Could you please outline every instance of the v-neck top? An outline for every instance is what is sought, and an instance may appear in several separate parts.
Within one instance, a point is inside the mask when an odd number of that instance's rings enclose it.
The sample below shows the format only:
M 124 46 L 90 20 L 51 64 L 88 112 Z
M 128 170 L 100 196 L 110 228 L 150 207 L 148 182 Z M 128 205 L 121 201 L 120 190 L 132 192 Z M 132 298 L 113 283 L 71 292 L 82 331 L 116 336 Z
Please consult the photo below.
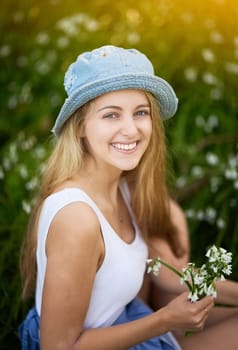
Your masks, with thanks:
M 43 289 L 47 262 L 46 249 L 46 241 L 49 228 L 53 219 L 60 209 L 69 204 L 75 202 L 84 202 L 94 211 L 98 219 L 104 242 L 105 252 L 104 259 L 100 267 L 95 276 L 90 302 L 84 325 L 84 328 L 95 328 L 109 326 L 115 321 L 129 302 L 136 297 L 142 285 L 148 253 L 148 249 L 146 244 L 142 237 L 130 204 L 130 193 L 126 181 L 122 180 L 120 184 L 120 190 L 129 211 L 132 223 L 135 233 L 134 239 L 130 244 L 121 239 L 109 223 L 94 201 L 90 198 L 86 192 L 78 188 L 66 188 L 47 197 L 43 204 L 38 224 L 37 247 L 36 255 L 37 259 L 36 307 L 38 313 L 40 316 Z M 78 286 L 78 297 L 80 298 L 81 291 L 85 286 Z

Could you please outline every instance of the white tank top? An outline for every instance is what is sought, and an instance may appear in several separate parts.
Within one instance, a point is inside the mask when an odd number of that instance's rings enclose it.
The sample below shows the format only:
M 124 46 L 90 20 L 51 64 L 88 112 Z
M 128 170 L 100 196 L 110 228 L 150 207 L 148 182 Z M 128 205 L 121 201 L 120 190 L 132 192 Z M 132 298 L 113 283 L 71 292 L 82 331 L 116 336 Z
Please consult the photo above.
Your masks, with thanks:
M 122 181 L 120 185 L 121 192 L 130 213 L 132 222 L 135 232 L 135 237 L 132 243 L 128 244 L 118 236 L 95 203 L 85 192 L 77 188 L 70 188 L 62 190 L 49 196 L 45 201 L 43 205 L 39 220 L 37 244 L 37 272 L 36 295 L 36 308 L 39 315 L 41 310 L 42 295 L 47 261 L 45 250 L 46 239 L 51 222 L 59 210 L 68 204 L 79 201 L 86 203 L 93 209 L 98 218 L 105 245 L 105 255 L 104 260 L 95 277 L 89 308 L 86 316 L 84 328 L 94 328 L 106 326 L 110 326 L 118 317 L 121 313 L 126 305 L 136 296 L 141 287 L 146 266 L 146 261 L 148 253 L 147 247 L 140 233 L 130 206 L 130 194 L 126 182 Z M 80 299 L 80 289 L 84 287 L 79 285 L 78 296 Z

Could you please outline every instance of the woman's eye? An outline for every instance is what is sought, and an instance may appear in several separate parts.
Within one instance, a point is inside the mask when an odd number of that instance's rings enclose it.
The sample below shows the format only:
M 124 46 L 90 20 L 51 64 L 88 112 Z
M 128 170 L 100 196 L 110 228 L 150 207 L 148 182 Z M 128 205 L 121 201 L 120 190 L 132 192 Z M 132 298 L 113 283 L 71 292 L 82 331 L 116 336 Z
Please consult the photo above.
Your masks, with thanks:
M 118 117 L 117 113 L 113 113 L 115 112 L 111 113 L 108 113 L 103 116 L 103 118 L 109 119 L 113 119 Z
M 136 115 L 139 116 L 146 116 L 150 115 L 150 111 L 148 110 L 140 110 L 136 112 Z

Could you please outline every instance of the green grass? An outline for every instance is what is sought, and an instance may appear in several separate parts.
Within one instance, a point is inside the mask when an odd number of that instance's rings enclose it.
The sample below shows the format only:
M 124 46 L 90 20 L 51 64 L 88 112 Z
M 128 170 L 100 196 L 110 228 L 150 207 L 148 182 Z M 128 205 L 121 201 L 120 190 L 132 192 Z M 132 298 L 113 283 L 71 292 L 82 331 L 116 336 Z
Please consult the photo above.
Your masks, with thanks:
M 17 327 L 31 304 L 24 304 L 20 299 L 20 282 L 18 264 L 20 247 L 25 231 L 33 194 L 37 187 L 37 175 L 48 151 L 49 133 L 56 115 L 65 97 L 62 81 L 65 70 L 78 53 L 105 44 L 111 44 L 137 48 L 147 54 L 153 63 L 157 74 L 168 80 L 174 86 L 180 101 L 176 117 L 167 123 L 168 147 L 171 154 L 174 172 L 173 191 L 187 214 L 191 237 L 193 260 L 200 262 L 201 257 L 208 246 L 214 243 L 234 252 L 233 278 L 238 280 L 238 223 L 237 218 L 238 202 L 238 145 L 237 114 L 238 34 L 237 29 L 238 11 L 235 0 L 209 0 L 197 2 L 186 0 L 152 0 L 145 2 L 141 0 L 129 0 L 125 3 L 100 0 L 95 4 L 73 0 L 67 2 L 43 0 L 37 3 L 33 0 L 27 1 L 2 0 L 0 18 L 1 37 L 0 41 L 1 85 L 0 94 L 1 106 L 0 129 L 1 136 L 0 161 L 0 309 L 2 317 L 0 323 L 0 349 L 18 350 Z

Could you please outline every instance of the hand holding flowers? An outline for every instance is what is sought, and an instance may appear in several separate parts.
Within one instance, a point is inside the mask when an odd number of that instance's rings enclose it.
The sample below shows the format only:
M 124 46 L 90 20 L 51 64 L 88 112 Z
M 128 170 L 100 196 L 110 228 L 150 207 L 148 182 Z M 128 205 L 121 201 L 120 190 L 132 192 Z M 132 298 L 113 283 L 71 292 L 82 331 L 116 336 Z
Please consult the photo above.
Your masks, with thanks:
M 205 296 L 213 296 L 214 298 L 217 296 L 216 289 L 216 280 L 225 280 L 225 275 L 230 275 L 232 271 L 232 265 L 231 267 L 232 257 L 232 253 L 228 252 L 223 248 L 220 247 L 218 248 L 214 245 L 206 252 L 207 262 L 200 267 L 201 268 L 196 267 L 194 263 L 189 263 L 181 272 L 177 270 L 173 267 L 160 259 L 159 257 L 155 259 L 147 259 L 148 267 L 147 272 L 155 275 L 159 275 L 160 266 L 163 265 L 178 275 L 182 284 L 186 284 L 189 290 L 189 294 L 188 298 L 191 302 L 195 302 L 199 300 Z

